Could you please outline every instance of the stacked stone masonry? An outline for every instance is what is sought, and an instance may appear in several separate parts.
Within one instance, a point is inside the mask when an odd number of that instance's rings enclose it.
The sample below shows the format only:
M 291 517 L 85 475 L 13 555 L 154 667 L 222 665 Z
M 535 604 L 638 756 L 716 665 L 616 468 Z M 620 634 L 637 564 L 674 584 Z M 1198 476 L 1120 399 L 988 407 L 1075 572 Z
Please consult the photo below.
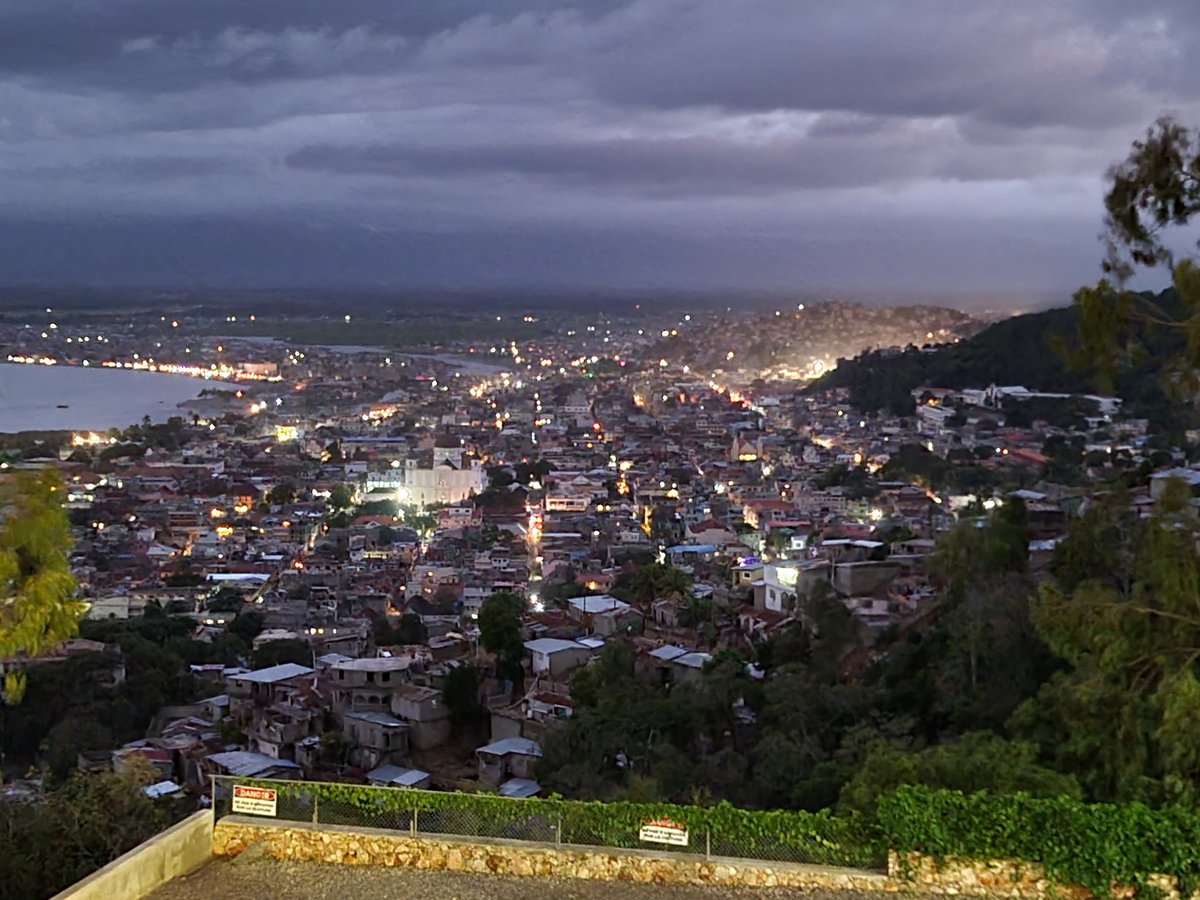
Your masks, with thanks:
M 860 870 L 724 859 L 710 859 L 650 851 L 607 851 L 603 848 L 562 848 L 498 841 L 478 841 L 413 838 L 398 833 L 370 829 L 352 830 L 330 827 L 321 828 L 265 826 L 234 819 L 223 819 L 214 830 L 213 852 L 215 856 L 235 856 L 251 845 L 260 844 L 268 857 L 296 861 L 353 865 L 405 866 L 424 869 L 524 876 L 548 876 L 647 883 L 843 889 L 859 891 L 888 890 L 888 879 L 883 874 Z
M 397 866 L 436 870 L 534 877 L 547 876 L 644 883 L 841 890 L 860 892 L 900 892 L 909 894 L 1008 897 L 1023 900 L 1088 900 L 1090 894 L 1083 888 L 1053 885 L 1037 865 L 1008 862 L 939 861 L 917 855 L 889 857 L 887 874 L 863 870 L 724 858 L 709 859 L 677 853 L 585 847 L 557 848 L 545 845 L 487 839 L 412 837 L 399 832 L 257 821 L 231 815 L 217 823 L 213 836 L 213 856 L 236 856 L 252 845 L 274 859 L 331 864 Z M 1116 889 L 1113 897 L 1132 897 L 1132 891 Z M 1171 899 L 1174 891 L 1163 891 Z

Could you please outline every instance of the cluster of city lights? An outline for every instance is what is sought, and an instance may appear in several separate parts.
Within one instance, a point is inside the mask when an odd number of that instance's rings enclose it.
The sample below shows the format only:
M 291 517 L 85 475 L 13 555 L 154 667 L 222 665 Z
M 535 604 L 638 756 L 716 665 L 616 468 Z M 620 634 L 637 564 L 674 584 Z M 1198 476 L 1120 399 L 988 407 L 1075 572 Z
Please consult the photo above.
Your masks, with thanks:
M 86 433 L 77 433 L 72 435 L 71 444 L 75 447 L 92 447 L 102 445 L 111 445 L 117 443 L 117 438 L 101 435 L 95 432 L 90 432 Z
M 261 374 L 247 371 L 224 364 L 213 363 L 207 368 L 197 365 L 188 365 L 173 363 L 158 363 L 151 359 L 131 361 L 106 360 L 101 363 L 102 367 L 108 368 L 155 372 L 201 378 L 208 380 L 237 381 L 254 381 L 277 382 L 282 381 L 282 376 Z

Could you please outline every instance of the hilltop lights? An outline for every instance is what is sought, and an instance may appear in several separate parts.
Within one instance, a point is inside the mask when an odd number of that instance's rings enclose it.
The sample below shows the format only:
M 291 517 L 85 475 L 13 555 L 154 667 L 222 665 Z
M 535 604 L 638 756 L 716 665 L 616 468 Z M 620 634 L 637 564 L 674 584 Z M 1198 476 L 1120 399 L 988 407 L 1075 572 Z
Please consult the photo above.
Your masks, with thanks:
M 72 434 L 71 445 L 75 447 L 95 446 L 103 444 L 111 445 L 117 443 L 116 437 L 108 437 L 102 436 L 94 432 L 89 432 L 85 434 Z

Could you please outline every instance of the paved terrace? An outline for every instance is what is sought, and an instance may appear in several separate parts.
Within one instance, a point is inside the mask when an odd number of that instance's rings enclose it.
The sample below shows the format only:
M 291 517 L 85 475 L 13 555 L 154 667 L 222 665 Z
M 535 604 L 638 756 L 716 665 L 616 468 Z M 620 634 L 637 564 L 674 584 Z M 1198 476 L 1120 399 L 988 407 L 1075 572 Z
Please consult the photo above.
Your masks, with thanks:
M 711 887 L 607 882 L 556 878 L 530 878 L 370 866 L 345 866 L 279 861 L 266 858 L 248 859 L 250 851 L 243 857 L 215 860 L 189 875 L 174 879 L 147 896 L 149 900 L 243 900 L 261 900 L 350 900 L 364 896 L 379 900 L 418 897 L 422 900 L 466 900 L 471 897 L 492 900 L 527 900 L 534 895 L 540 900 L 616 900 L 627 896 L 645 900 L 778 900 L 802 896 L 816 900 L 895 900 L 894 894 L 823 890 Z

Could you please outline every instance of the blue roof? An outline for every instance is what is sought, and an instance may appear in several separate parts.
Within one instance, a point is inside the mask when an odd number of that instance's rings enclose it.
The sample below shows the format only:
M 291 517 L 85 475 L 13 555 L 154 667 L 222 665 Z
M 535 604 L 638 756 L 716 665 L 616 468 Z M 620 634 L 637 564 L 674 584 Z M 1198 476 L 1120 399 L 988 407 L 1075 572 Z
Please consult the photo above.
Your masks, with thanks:
M 717 549 L 716 545 L 696 544 L 694 545 L 677 545 L 667 548 L 667 553 L 715 553 Z

